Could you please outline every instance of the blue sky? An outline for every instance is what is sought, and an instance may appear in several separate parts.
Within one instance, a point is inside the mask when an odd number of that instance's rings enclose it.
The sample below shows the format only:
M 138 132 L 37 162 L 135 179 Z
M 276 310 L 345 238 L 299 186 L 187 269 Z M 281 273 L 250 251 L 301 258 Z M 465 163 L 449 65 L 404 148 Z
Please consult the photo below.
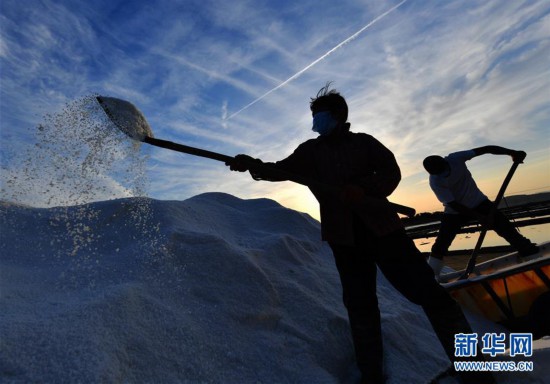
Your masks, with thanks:
M 528 151 L 528 157 L 508 189 L 510 193 L 550 191 L 550 1 L 394 1 L 384 0 L 335 2 L 331 1 L 94 1 L 4 0 L 0 3 L 1 159 L 4 193 L 9 185 L 4 181 L 20 171 L 22 160 L 34 143 L 33 131 L 46 114 L 60 110 L 69 101 L 94 93 L 129 100 L 144 113 L 156 137 L 231 155 L 246 153 L 270 162 L 288 156 L 299 143 L 317 135 L 311 131 L 309 100 L 328 81 L 347 98 L 353 131 L 371 133 L 395 153 L 404 177 L 392 200 L 424 210 L 439 210 L 439 205 L 429 188 L 421 164 L 423 157 L 492 144 Z M 149 197 L 181 200 L 203 192 L 222 191 L 244 198 L 270 197 L 289 207 L 317 215 L 316 203 L 305 188 L 288 183 L 253 182 L 246 174 L 231 173 L 222 163 L 154 148 L 142 148 L 148 158 Z M 472 160 L 469 165 L 482 189 L 493 198 L 511 163 L 507 157 L 486 156 Z M 26 195 L 27 203 L 41 205 L 41 193 Z

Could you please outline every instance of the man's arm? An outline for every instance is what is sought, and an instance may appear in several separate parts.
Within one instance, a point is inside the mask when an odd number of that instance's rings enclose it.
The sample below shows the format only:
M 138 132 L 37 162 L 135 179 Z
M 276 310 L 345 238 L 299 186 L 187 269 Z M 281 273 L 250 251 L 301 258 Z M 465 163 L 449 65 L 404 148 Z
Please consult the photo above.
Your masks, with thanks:
M 298 176 L 309 177 L 306 171 L 308 158 L 307 152 L 302 149 L 307 142 L 301 144 L 293 153 L 286 158 L 276 162 L 263 162 L 263 161 L 244 154 L 239 154 L 230 162 L 225 163 L 233 171 L 244 172 L 249 171 L 252 177 L 256 180 L 272 181 L 273 182 L 290 180 L 298 182 L 293 176 Z
M 235 156 L 233 160 L 225 163 L 233 171 L 244 172 L 248 171 L 254 180 L 277 181 L 285 181 L 289 179 L 285 170 L 279 170 L 274 163 L 265 163 L 261 160 L 244 154 L 240 154 Z
M 401 179 L 401 172 L 394 155 L 389 149 L 372 136 L 368 136 L 368 145 L 369 161 L 374 171 L 374 173 L 362 177 L 359 183 L 367 195 L 379 197 L 387 197 L 392 194 L 397 187 Z
M 526 152 L 513 150 L 498 146 L 492 145 L 488 145 L 490 146 L 485 146 L 472 149 L 475 153 L 475 156 L 478 156 L 486 154 L 501 155 L 507 155 L 511 156 L 514 162 L 522 163 L 526 156 Z

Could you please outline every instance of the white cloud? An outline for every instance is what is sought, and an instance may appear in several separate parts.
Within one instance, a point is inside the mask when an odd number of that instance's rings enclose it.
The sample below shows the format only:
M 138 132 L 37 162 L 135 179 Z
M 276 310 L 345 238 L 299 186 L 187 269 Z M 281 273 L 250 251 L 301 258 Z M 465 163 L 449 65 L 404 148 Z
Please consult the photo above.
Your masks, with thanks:
M 32 2 L 21 13 L 13 0 L 6 2 L 1 40 L 3 97 L 0 102 L 3 119 L 1 137 L 23 138 L 22 127 L 34 126 L 44 112 L 59 109 L 64 102 L 90 91 L 131 100 L 145 114 L 157 137 L 232 155 L 243 152 L 272 161 L 288 156 L 300 142 L 313 137 L 308 101 L 330 79 L 349 101 L 352 129 L 373 134 L 396 153 L 404 174 L 413 181 L 423 157 L 435 151 L 443 153 L 482 143 L 517 145 L 531 152 L 546 144 L 539 136 L 550 119 L 548 109 L 550 77 L 548 5 L 544 2 L 408 2 L 325 59 L 230 120 L 223 120 L 291 77 L 399 1 L 331 3 L 321 7 L 316 1 L 271 3 L 241 0 L 223 3 L 217 1 L 163 2 L 134 2 L 130 11 L 116 2 L 90 3 L 79 9 L 70 2 Z M 226 170 L 223 164 L 206 159 L 195 159 L 160 149 L 149 149 L 153 196 L 184 198 L 212 187 L 245 197 L 289 187 L 250 182 Z M 18 147 L 17 140 L 9 140 L 10 151 Z

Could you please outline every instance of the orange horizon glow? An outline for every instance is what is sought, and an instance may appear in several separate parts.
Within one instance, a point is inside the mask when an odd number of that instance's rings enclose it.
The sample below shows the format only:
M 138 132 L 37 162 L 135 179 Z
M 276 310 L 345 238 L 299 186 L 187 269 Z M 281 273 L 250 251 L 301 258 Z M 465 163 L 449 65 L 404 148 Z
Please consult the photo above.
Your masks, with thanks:
M 427 174 L 420 173 L 409 177 L 405 177 L 394 193 L 389 197 L 390 201 L 415 208 L 417 213 L 430 212 L 439 212 L 443 210 L 443 206 L 437 199 L 429 187 Z M 520 165 L 506 190 L 505 196 L 535 194 L 550 191 L 550 156 L 543 156 L 533 161 Z M 284 183 L 284 185 L 280 184 L 265 196 L 277 201 L 285 207 L 308 214 L 317 220 L 320 220 L 318 203 L 306 187 L 290 183 Z M 477 158 L 472 164 L 467 164 L 478 186 L 489 199 L 494 200 L 512 163 L 507 157 L 502 157 L 491 167 L 483 167 L 484 162 Z

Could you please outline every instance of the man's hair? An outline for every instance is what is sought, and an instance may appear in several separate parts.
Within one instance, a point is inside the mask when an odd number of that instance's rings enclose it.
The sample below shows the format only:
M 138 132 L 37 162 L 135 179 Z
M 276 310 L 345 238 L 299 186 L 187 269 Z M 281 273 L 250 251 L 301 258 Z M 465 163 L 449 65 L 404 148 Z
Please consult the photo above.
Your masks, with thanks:
M 434 175 L 442 173 L 445 171 L 447 165 L 446 161 L 443 157 L 436 155 L 433 155 L 426 157 L 423 162 L 424 167 L 428 173 Z
M 313 112 L 314 110 L 321 111 L 329 111 L 343 120 L 342 122 L 346 122 L 348 115 L 348 107 L 346 102 L 344 98 L 340 93 L 333 89 L 330 89 L 331 82 L 328 82 L 325 86 L 318 91 L 316 97 L 312 98 L 310 102 L 310 108 Z

